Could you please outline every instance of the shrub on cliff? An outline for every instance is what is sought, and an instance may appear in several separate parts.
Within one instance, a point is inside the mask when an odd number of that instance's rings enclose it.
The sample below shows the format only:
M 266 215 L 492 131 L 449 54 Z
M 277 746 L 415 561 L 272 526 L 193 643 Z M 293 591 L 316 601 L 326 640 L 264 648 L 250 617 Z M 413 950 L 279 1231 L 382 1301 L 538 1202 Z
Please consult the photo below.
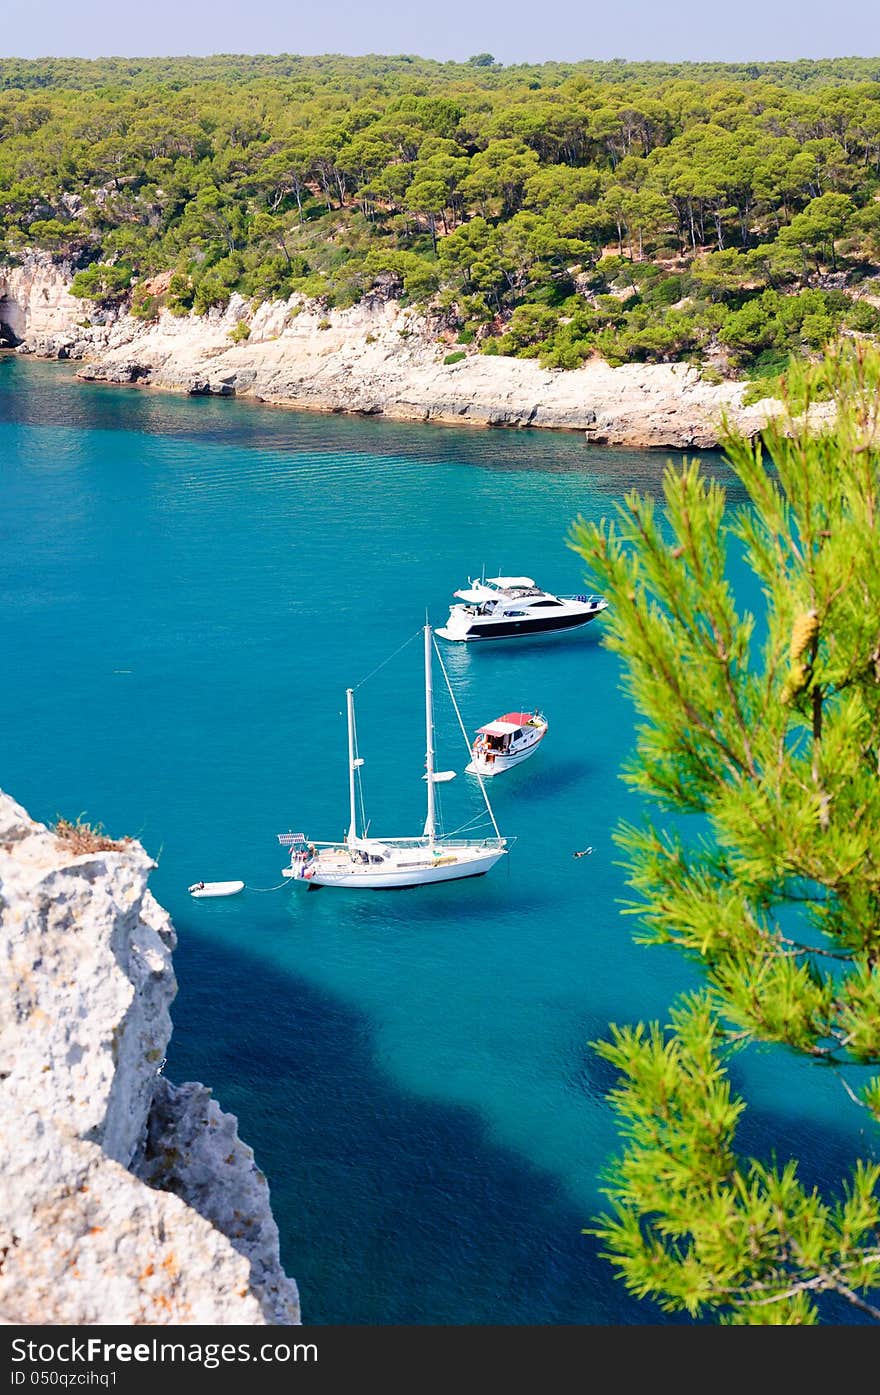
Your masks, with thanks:
M 216 273 L 208 272 L 196 285 L 193 301 L 193 309 L 196 314 L 203 315 L 213 308 L 224 309 L 228 303 L 231 295 L 231 290 Z
M 56 218 L 34 220 L 28 227 L 25 234 L 26 240 L 35 246 L 58 253 L 75 254 L 83 245 L 87 239 L 87 234 L 81 223 L 71 220 L 63 221 Z
M 162 297 L 151 293 L 142 286 L 136 286 L 133 292 L 130 307 L 130 314 L 136 318 L 149 322 L 157 320 L 161 309 Z
M 436 292 L 440 283 L 439 271 L 436 264 L 417 254 L 406 250 L 376 249 L 368 253 L 365 262 L 365 272 L 372 277 L 389 273 L 399 282 L 406 302 L 425 302 Z
M 60 817 L 52 830 L 57 838 L 72 855 L 76 856 L 101 851 L 117 851 L 124 850 L 132 845 L 133 840 L 129 835 L 117 840 L 106 835 L 101 825 L 90 825 L 81 814 L 75 821 Z
M 167 307 L 171 314 L 178 316 L 188 314 L 192 307 L 195 291 L 191 277 L 184 272 L 175 272 L 170 280 L 166 301 Z
M 85 269 L 76 273 L 71 284 L 71 294 L 77 297 L 91 300 L 99 303 L 118 301 L 132 283 L 132 269 L 124 264 L 94 263 Z

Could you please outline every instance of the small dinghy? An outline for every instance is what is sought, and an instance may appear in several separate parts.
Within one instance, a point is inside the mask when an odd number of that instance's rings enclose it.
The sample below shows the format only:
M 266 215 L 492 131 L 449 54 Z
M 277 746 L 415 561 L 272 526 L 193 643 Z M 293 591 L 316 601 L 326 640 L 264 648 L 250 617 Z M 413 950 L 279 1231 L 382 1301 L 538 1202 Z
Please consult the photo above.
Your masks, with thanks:
M 472 749 L 472 759 L 465 769 L 465 773 L 477 774 L 484 778 L 493 776 L 520 763 L 534 754 L 548 730 L 548 721 L 541 712 L 510 712 L 479 728 Z
M 236 894 L 243 890 L 245 883 L 241 880 L 210 882 L 200 881 L 193 884 L 187 889 L 193 897 L 205 898 L 210 897 L 224 897 Z

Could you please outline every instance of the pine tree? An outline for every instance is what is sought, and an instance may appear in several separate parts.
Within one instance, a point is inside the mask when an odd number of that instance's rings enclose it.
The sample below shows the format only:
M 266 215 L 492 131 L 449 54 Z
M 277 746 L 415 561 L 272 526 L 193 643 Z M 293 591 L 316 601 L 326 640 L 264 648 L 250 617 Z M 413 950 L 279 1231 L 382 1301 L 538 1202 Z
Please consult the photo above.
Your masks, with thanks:
M 754 1041 L 773 1043 L 841 1070 L 841 1089 L 864 1108 L 866 1121 L 880 1122 L 880 652 L 880 355 L 843 345 L 812 367 L 791 367 L 783 411 L 755 442 L 729 432 L 725 454 L 749 498 L 745 507 L 729 508 L 723 487 L 692 461 L 665 470 L 662 507 L 632 491 L 614 522 L 576 523 L 571 540 L 609 597 L 606 642 L 623 660 L 625 686 L 642 720 L 625 778 L 657 811 L 618 831 L 642 943 L 675 945 L 705 966 L 706 987 L 672 1005 L 669 1025 L 617 1026 L 594 1048 L 620 1071 L 612 1097 L 624 1148 L 605 1173 L 609 1209 L 591 1228 L 631 1292 L 694 1316 L 748 1324 L 814 1323 L 823 1317 L 823 1294 L 833 1294 L 880 1320 L 871 1290 L 880 1284 L 880 1166 L 861 1160 L 824 1195 L 801 1184 L 795 1162 L 780 1167 L 737 1155 L 735 1132 L 747 1103 L 732 1092 L 727 1068 L 733 1052 Z M 764 612 L 754 616 L 738 606 L 727 572 L 735 548 L 761 584 Z M 675 831 L 662 827 L 663 813 L 674 815 Z

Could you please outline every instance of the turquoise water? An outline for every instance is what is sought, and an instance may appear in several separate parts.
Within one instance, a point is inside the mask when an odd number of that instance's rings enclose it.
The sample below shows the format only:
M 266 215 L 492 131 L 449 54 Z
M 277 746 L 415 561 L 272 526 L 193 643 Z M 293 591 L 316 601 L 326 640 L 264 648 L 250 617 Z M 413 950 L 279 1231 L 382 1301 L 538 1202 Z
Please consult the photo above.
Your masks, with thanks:
M 606 515 L 628 487 L 655 489 L 665 456 L 587 448 L 578 436 L 477 432 L 278 412 L 249 405 L 78 385 L 66 365 L 28 364 L 0 354 L 0 653 L 0 784 L 40 819 L 83 814 L 113 834 L 135 833 L 159 861 L 151 885 L 179 929 L 177 996 L 167 1075 L 206 1080 L 240 1124 L 270 1182 L 286 1268 L 298 1278 L 307 1323 L 628 1323 L 669 1321 L 657 1309 L 630 1301 L 582 1230 L 601 1203 L 599 1172 L 615 1143 L 604 1067 L 587 1048 L 613 1022 L 663 1016 L 674 993 L 698 979 L 676 953 L 636 947 L 616 902 L 624 890 L 610 835 L 617 818 L 639 814 L 617 775 L 634 730 L 615 659 L 600 646 L 602 621 L 565 638 L 443 651 L 469 729 L 509 708 L 541 706 L 551 729 L 535 758 L 489 785 L 501 832 L 516 839 L 509 858 L 485 878 L 398 893 L 254 891 L 280 883 L 279 829 L 336 838 L 347 822 L 344 695 L 429 619 L 442 624 L 453 589 L 481 569 L 530 574 L 555 591 L 583 590 L 581 563 L 564 543 L 572 519 Z M 868 1153 L 860 1116 L 833 1075 L 757 1050 L 740 1059 L 735 1078 L 751 1099 L 742 1148 L 802 1156 L 808 1180 L 837 1177 L 854 1149 Z M 422 657 L 415 641 L 357 690 L 367 808 L 374 833 L 418 833 L 424 814 Z M 438 764 L 462 770 L 467 755 L 451 709 L 437 693 Z M 230 901 L 191 901 L 185 889 L 195 879 L 243 878 L 249 889 Z M 463 776 L 441 790 L 448 827 L 474 812 L 472 781 Z

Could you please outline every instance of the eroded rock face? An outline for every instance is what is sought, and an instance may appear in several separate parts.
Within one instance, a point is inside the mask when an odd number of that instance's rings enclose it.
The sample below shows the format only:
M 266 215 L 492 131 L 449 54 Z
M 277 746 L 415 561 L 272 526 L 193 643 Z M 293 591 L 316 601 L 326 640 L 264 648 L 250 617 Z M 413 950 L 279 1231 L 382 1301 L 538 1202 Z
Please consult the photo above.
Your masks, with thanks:
M 286 1317 L 267 1311 L 252 1286 L 250 1264 L 218 1230 L 178 1197 L 151 1188 L 101 1152 L 100 1148 L 44 1123 L 39 1139 L 27 1132 L 12 1135 L 11 1161 L 4 1160 L 0 1254 L 5 1251 L 0 1282 L 0 1317 L 4 1322 L 31 1324 L 260 1324 L 298 1321 L 295 1297 L 291 1296 Z
M 137 1174 L 150 1186 L 174 1193 L 218 1231 L 246 1258 L 250 1268 L 249 1289 L 259 1300 L 269 1322 L 289 1323 L 298 1319 L 291 1315 L 292 1287 L 278 1266 L 279 1239 L 277 1226 L 266 1202 L 266 1179 L 256 1165 L 253 1151 L 238 1138 L 236 1117 L 222 1112 L 207 1087 L 193 1082 L 176 1087 L 162 1077 L 158 1080 L 142 1154 L 136 1165 Z
M 124 319 L 110 330 L 104 345 L 78 373 L 85 381 L 138 382 L 197 395 L 246 395 L 280 406 L 449 423 L 584 431 L 585 439 L 605 444 L 707 448 L 718 444 L 723 414 L 748 434 L 757 433 L 775 407 L 772 403 L 742 405 L 743 383 L 705 383 L 697 370 L 685 364 L 610 366 L 596 359 L 573 371 L 545 370 L 536 361 L 472 354 L 450 365 L 443 362 L 448 347 L 421 316 L 379 297 L 343 311 L 327 311 L 299 297 L 261 305 L 251 314 L 242 298 L 234 295 L 225 311 L 213 310 L 204 317 L 163 315 L 150 327 Z M 229 336 L 243 319 L 250 325 L 247 341 L 233 342 Z
M 80 358 L 101 348 L 107 341 L 110 326 L 116 318 L 115 312 L 103 311 L 71 295 L 69 289 L 74 269 L 67 263 L 58 264 L 46 253 L 30 253 L 18 267 L 0 266 L 0 326 L 5 326 L 7 344 L 18 347 L 20 351 L 41 357 Z
M 176 991 L 171 957 L 176 933 L 146 885 L 153 862 L 138 842 L 77 852 L 0 792 L 0 1137 L 3 1154 L 0 1190 L 0 1317 L 10 1322 L 99 1323 L 298 1323 L 298 1291 L 280 1268 L 277 1227 L 271 1214 L 267 1184 L 237 1132 L 236 1120 L 222 1113 L 203 1085 L 172 1086 L 159 1074 L 171 1032 L 169 1007 Z
M 278 406 L 449 423 L 584 431 L 586 441 L 639 447 L 710 448 L 719 443 L 722 415 L 748 435 L 758 432 L 779 405 L 769 401 L 743 406 L 743 383 L 705 383 L 696 369 L 683 364 L 609 366 L 596 359 L 573 371 L 545 370 L 536 361 L 471 354 L 451 365 L 443 362 L 449 348 L 437 328 L 420 315 L 379 293 L 346 310 L 328 310 L 299 296 L 254 307 L 235 294 L 225 309 L 175 317 L 163 310 L 156 322 L 146 322 L 118 311 L 102 311 L 69 295 L 70 268 L 53 264 L 47 255 L 34 253 L 19 268 L 0 270 L 0 318 L 21 353 L 84 360 L 79 376 L 86 381 L 154 386 L 196 395 L 246 395 Z M 249 330 L 247 339 L 238 339 L 243 324 Z M 157 291 L 166 283 L 154 278 Z

